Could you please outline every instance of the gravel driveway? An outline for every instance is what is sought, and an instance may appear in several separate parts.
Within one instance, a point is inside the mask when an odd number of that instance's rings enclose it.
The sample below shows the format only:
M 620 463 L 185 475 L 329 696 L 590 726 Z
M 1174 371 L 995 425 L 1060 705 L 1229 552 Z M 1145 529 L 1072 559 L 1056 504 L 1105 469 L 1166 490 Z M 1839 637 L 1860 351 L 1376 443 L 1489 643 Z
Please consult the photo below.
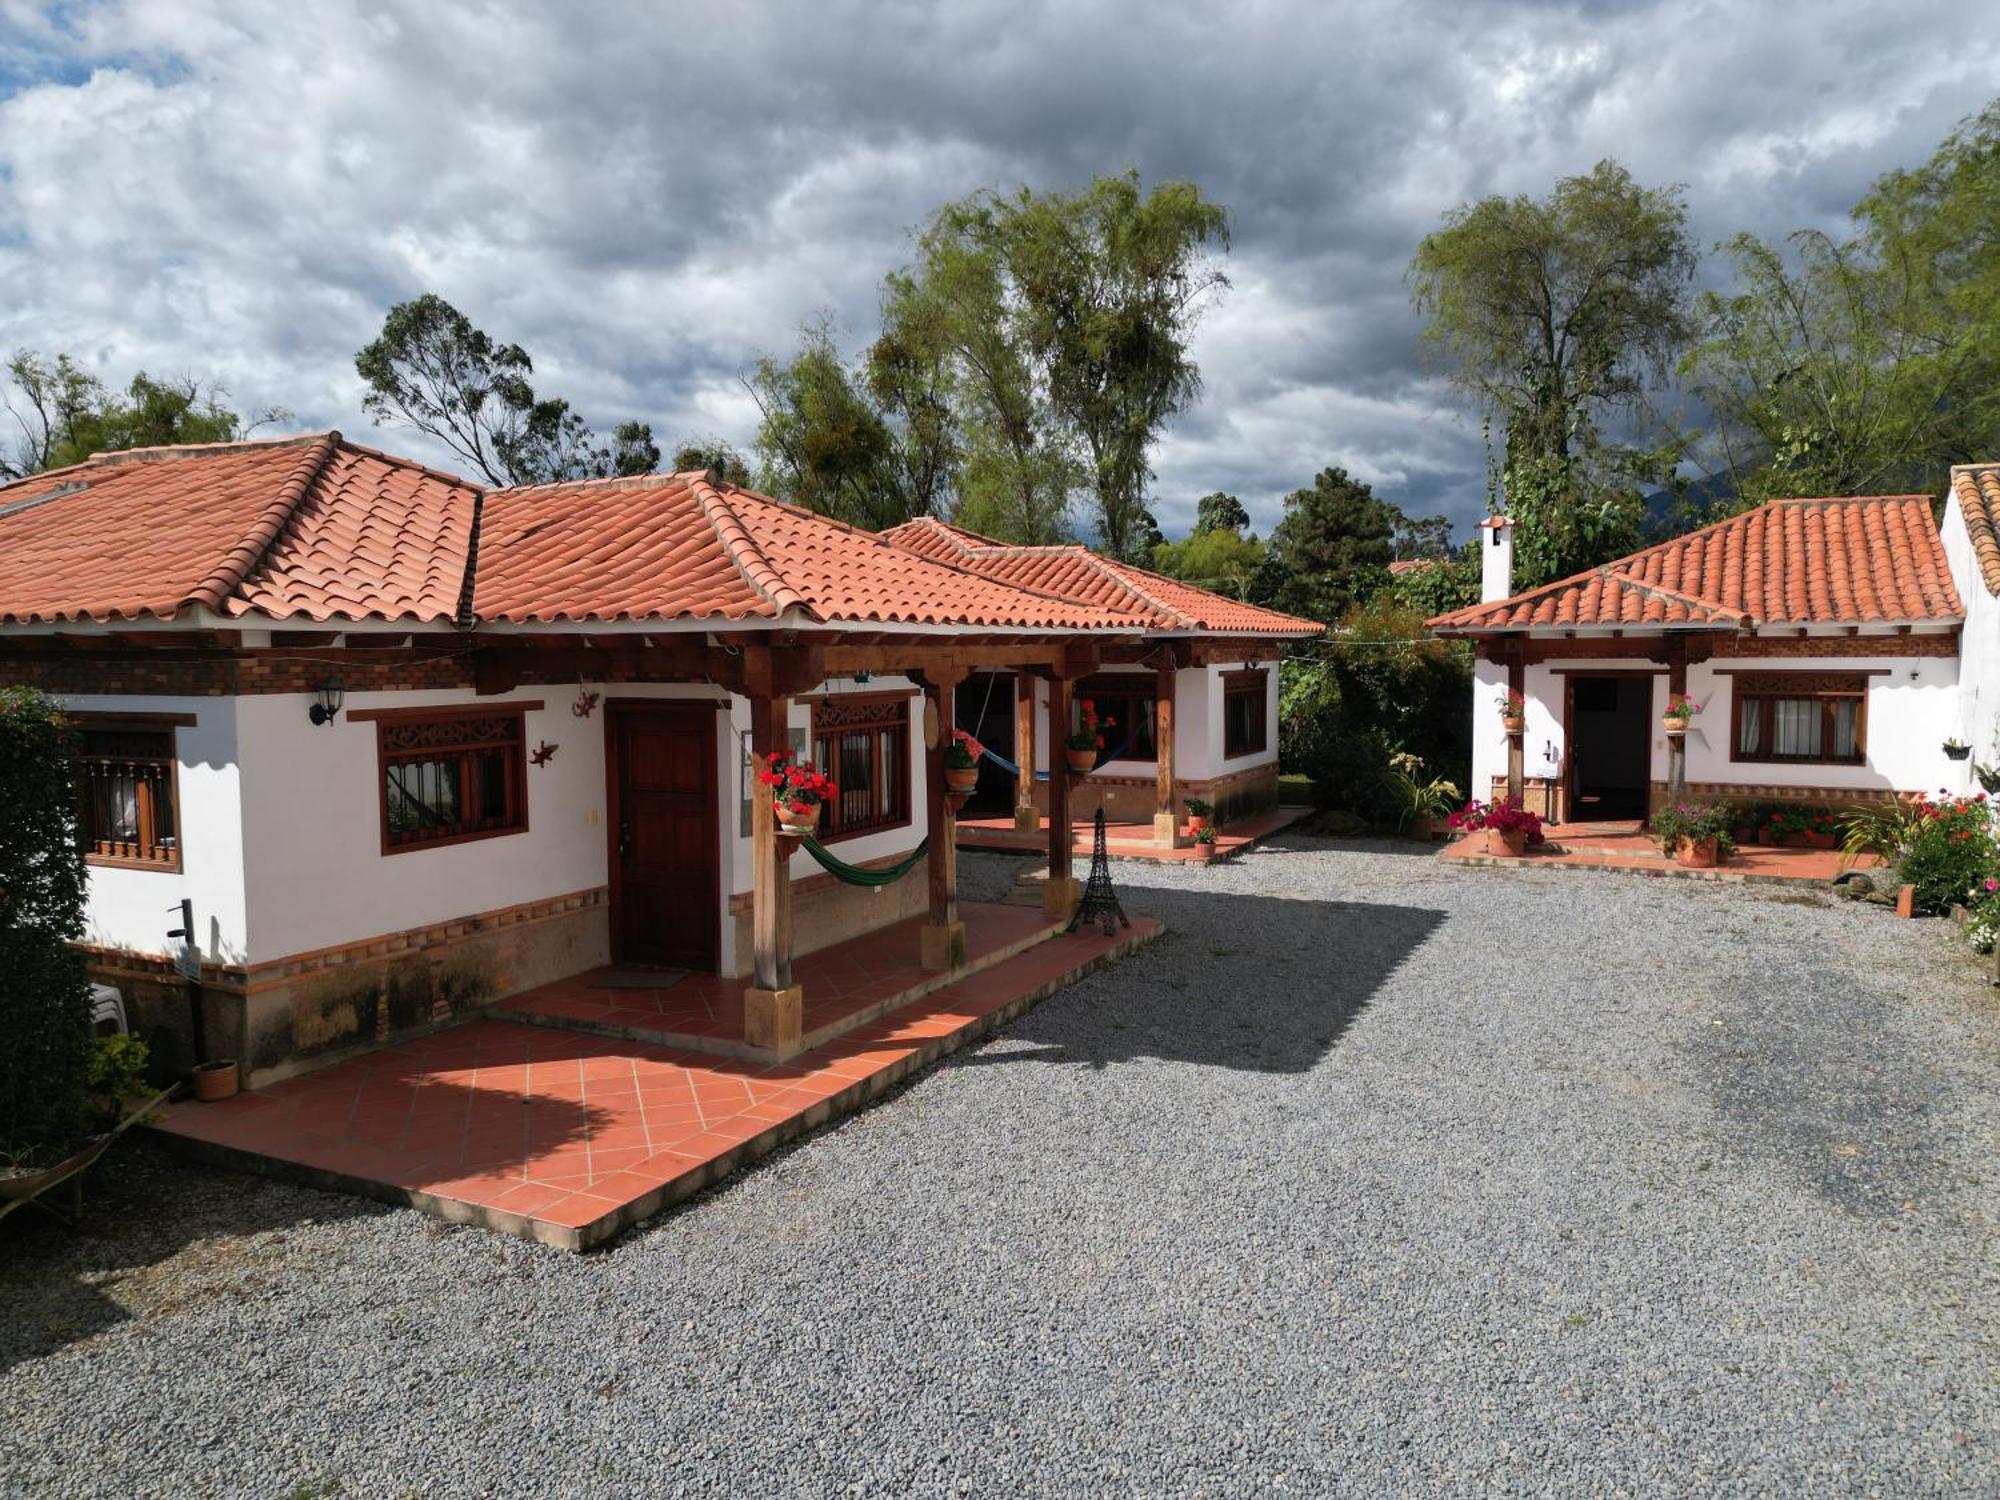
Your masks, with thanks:
M 1214 870 L 1115 866 L 1127 903 L 1165 917 L 1173 932 L 894 1096 L 600 1253 L 580 1258 L 358 1202 L 181 1165 L 138 1146 L 102 1173 L 86 1233 L 0 1226 L 0 1488 L 9 1494 L 370 1495 L 1430 1492 L 1992 1493 L 2000 1484 L 2000 1005 L 1942 928 L 1804 895 L 1577 872 L 1451 869 L 1403 850 L 1296 839 Z M 967 887 L 1007 880 L 1007 860 L 967 856 Z

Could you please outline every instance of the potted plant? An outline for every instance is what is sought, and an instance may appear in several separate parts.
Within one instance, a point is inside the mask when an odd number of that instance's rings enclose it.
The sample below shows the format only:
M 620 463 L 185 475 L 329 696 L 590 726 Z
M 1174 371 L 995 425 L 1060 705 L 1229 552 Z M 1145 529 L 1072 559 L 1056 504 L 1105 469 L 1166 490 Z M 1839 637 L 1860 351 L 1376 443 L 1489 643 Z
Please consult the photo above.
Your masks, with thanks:
M 1691 868 L 1712 868 L 1736 847 L 1733 833 L 1736 815 L 1728 804 L 1684 804 L 1663 809 L 1652 818 L 1650 826 L 1663 851 L 1672 857 L 1678 865 Z
M 1499 710 L 1503 732 L 1511 737 L 1524 734 L 1526 705 L 1524 696 L 1519 692 L 1509 688 L 1500 701 Z
M 1503 798 L 1491 805 L 1473 799 L 1447 819 L 1448 826 L 1457 831 L 1485 831 L 1487 853 L 1507 857 L 1521 857 L 1527 848 L 1541 845 L 1546 840 L 1540 816 L 1524 810 L 1513 798 Z
M 949 792 L 960 795 L 970 794 L 976 787 L 983 746 L 964 729 L 954 729 L 951 741 L 944 747 L 943 758 L 944 779 Z
M 1199 797 L 1190 797 L 1183 800 L 1187 816 L 1188 833 L 1198 839 L 1202 832 L 1209 828 L 1212 809 L 1209 803 Z
M 1078 699 L 1079 722 L 1077 727 L 1070 732 L 1064 743 L 1065 758 L 1071 771 L 1079 775 L 1088 773 L 1095 767 L 1097 754 L 1105 747 L 1104 730 L 1115 726 L 1111 718 L 1098 716 L 1092 699 Z
M 796 761 L 792 749 L 782 749 L 766 755 L 767 767 L 759 773 L 760 782 L 772 789 L 775 817 L 785 833 L 801 837 L 814 831 L 819 826 L 822 805 L 838 792 L 831 779 L 809 762 Z
M 1954 761 L 1963 761 L 1969 758 L 1971 748 L 1968 743 L 1960 741 L 1954 737 L 1943 742 L 1942 749 L 1947 758 Z
M 1685 734 L 1691 721 L 1700 711 L 1699 705 L 1685 694 L 1670 694 L 1669 702 L 1662 716 L 1662 722 L 1665 733 L 1670 737 L 1679 737 Z
M 1194 847 L 1199 858 L 1205 862 L 1213 860 L 1218 851 L 1218 832 L 1213 826 L 1205 824 L 1194 833 Z
M 1398 829 L 1417 841 L 1428 842 L 1432 839 L 1436 821 L 1446 816 L 1450 808 L 1462 795 L 1456 785 L 1444 778 L 1421 779 L 1424 762 L 1411 752 L 1400 752 L 1390 757 L 1389 783 L 1399 805 Z

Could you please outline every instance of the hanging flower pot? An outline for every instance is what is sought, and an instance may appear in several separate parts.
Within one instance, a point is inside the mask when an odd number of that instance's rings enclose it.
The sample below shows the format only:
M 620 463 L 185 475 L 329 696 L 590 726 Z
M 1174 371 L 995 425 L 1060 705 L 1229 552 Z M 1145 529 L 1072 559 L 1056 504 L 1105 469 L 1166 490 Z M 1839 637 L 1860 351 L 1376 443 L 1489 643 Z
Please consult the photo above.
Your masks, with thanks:
M 953 794 L 968 795 L 976 788 L 978 777 L 978 770 L 976 766 L 962 768 L 946 765 L 944 769 L 944 778 L 947 789 Z
M 1088 774 L 1095 766 L 1097 752 L 1094 748 L 1084 749 L 1066 748 L 1064 753 L 1066 762 L 1071 773 L 1080 775 Z
M 1079 724 L 1064 740 L 1064 755 L 1070 771 L 1078 775 L 1088 774 L 1095 766 L 1097 756 L 1105 747 L 1104 730 L 1113 726 L 1115 720 L 1097 715 L 1092 699 L 1078 699 Z
M 778 802 L 775 809 L 777 822 L 784 832 L 798 837 L 816 832 L 821 820 L 821 803 L 806 805 L 796 803 Z
M 1670 739 L 1684 736 L 1693 717 L 1700 713 L 1699 705 L 1684 694 L 1670 695 L 1670 701 L 1662 719 L 1663 730 Z
M 963 728 L 953 730 L 952 739 L 943 749 L 943 772 L 946 785 L 950 793 L 969 794 L 976 788 L 979 772 L 979 760 L 984 748 Z
M 1499 714 L 1503 733 L 1510 737 L 1516 737 L 1524 734 L 1526 705 L 1524 695 L 1509 689 L 1500 701 Z
M 1684 736 L 1688 727 L 1688 722 L 1685 718 L 1664 717 L 1662 722 L 1663 731 L 1668 738 L 1680 738 Z
M 798 837 L 810 834 L 818 828 L 823 804 L 838 793 L 832 780 L 809 762 L 794 762 L 792 750 L 773 751 L 765 757 L 767 768 L 757 774 L 761 783 L 771 789 L 776 822 L 783 833 Z

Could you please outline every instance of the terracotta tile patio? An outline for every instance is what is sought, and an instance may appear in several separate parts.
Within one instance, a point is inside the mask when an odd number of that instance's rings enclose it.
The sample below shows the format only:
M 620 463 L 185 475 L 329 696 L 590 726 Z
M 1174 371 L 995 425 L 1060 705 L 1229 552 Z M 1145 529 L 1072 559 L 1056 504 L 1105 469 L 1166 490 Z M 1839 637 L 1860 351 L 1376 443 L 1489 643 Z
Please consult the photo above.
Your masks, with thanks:
M 923 970 L 919 965 L 921 916 L 794 959 L 794 977 L 804 987 L 803 1047 L 812 1047 L 843 1031 L 1024 951 L 1061 929 L 1040 911 L 993 903 L 961 902 L 960 911 L 966 926 L 967 964 L 956 975 Z M 608 971 L 600 968 L 496 1002 L 491 1012 L 531 1023 L 587 1030 L 721 1055 L 779 1060 L 743 1042 L 742 996 L 750 981 L 691 972 L 662 989 L 607 988 L 601 983 Z
M 1463 835 L 1442 850 L 1442 858 L 1475 865 L 1594 868 L 1682 878 L 1749 883 L 1766 882 L 1824 884 L 1849 869 L 1866 868 L 1880 862 L 1870 855 L 1851 861 L 1841 851 L 1744 845 L 1715 869 L 1699 869 L 1679 867 L 1635 822 L 1546 824 L 1546 843 L 1518 858 L 1488 854 L 1484 831 Z
M 957 847 L 1008 852 L 1047 852 L 1047 828 L 1032 834 L 1016 831 L 1011 817 L 961 819 L 958 823 Z M 1107 818 L 1107 853 L 1115 858 L 1168 863 L 1199 860 L 1202 852 L 1192 846 L 1170 849 L 1153 844 L 1151 824 L 1114 823 Z M 1218 832 L 1215 858 L 1227 858 L 1312 814 L 1310 808 L 1283 806 L 1259 815 L 1234 821 Z M 1089 821 L 1076 822 L 1075 852 L 1087 856 L 1092 852 L 1093 830 Z
M 154 1127 L 194 1151 L 236 1165 L 414 1206 L 452 1222 L 471 1223 L 569 1249 L 586 1249 L 764 1155 L 784 1141 L 862 1105 L 908 1074 L 1020 1013 L 1054 991 L 1160 935 L 1159 922 L 1138 916 L 1111 938 L 1096 929 L 1054 938 L 937 988 L 783 1064 L 725 1058 L 639 1041 L 495 1019 L 475 1020 L 216 1104 L 178 1103 Z

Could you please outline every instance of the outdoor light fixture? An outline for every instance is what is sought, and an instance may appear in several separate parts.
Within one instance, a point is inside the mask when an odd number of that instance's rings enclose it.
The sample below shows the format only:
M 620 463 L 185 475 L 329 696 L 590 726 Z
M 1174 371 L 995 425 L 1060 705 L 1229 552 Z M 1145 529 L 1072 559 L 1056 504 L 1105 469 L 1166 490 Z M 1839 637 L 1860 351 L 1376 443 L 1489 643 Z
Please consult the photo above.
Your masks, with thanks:
M 339 712 L 344 701 L 344 694 L 338 678 L 328 677 L 317 691 L 316 700 L 309 708 L 309 720 L 316 726 L 324 726 L 331 723 Z

